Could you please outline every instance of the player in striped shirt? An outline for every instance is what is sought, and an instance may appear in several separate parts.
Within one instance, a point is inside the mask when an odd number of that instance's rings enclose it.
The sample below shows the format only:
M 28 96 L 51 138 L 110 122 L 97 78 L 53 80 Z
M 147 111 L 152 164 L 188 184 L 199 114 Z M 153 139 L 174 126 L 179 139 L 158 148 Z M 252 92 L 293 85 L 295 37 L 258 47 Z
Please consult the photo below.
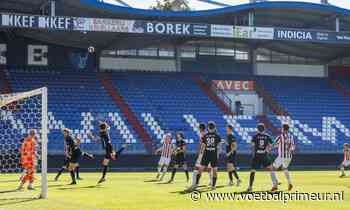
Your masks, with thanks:
M 344 143 L 343 146 L 344 157 L 343 161 L 340 166 L 341 172 L 340 178 L 341 177 L 345 177 L 346 173 L 345 175 L 345 167 L 346 167 L 350 166 L 350 154 L 349 145 L 348 143 Z
M 166 133 L 168 134 L 165 134 L 162 147 L 158 148 L 155 152 L 157 154 L 161 153 L 161 157 L 158 163 L 158 169 L 157 167 L 158 172 L 156 178 L 158 181 L 162 181 L 166 173 L 171 161 L 172 149 L 172 137 L 170 133 Z
M 198 174 L 199 168 L 201 167 L 201 163 L 203 155 L 204 148 L 202 148 L 202 144 L 203 138 L 206 133 L 206 127 L 204 123 L 200 123 L 199 126 L 199 146 L 197 159 L 196 161 L 194 170 L 193 171 L 192 182 L 193 186 L 194 184 L 198 185 L 199 184 L 194 182 L 196 182 L 196 178 Z
M 290 163 L 292 159 L 293 153 L 295 149 L 295 145 L 293 136 L 289 133 L 289 125 L 287 124 L 283 124 L 282 126 L 282 130 L 281 134 L 277 137 L 274 143 L 274 146 L 278 148 L 278 156 L 275 160 L 273 164 L 273 168 L 276 170 L 280 168 L 284 171 L 285 176 L 288 182 L 288 191 L 292 190 L 293 187 L 288 169 Z

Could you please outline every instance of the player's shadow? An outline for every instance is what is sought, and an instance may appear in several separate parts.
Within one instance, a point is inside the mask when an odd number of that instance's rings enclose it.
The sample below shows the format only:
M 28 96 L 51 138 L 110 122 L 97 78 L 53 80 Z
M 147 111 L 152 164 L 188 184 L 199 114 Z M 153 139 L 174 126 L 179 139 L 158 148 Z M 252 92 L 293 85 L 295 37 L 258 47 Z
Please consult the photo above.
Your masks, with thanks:
M 66 185 L 63 184 L 58 184 L 54 185 L 48 185 L 48 188 L 61 187 Z
M 15 182 L 19 182 L 19 179 L 15 180 L 0 180 L 0 183 L 4 183 Z
M 159 182 L 159 180 L 153 179 L 151 180 L 144 180 L 144 182 L 149 183 Z
M 8 190 L 0 191 L 0 194 L 7 193 L 18 192 L 18 190 L 16 189 L 12 190 Z
M 166 185 L 175 184 L 172 182 L 158 182 L 154 184 L 161 185 Z
M 31 202 L 35 200 L 38 200 L 38 198 L 3 198 L 5 199 L 0 199 L 0 206 L 10 205 L 14 204 L 18 204 L 22 203 Z
M 262 191 L 248 191 L 234 192 L 237 194 L 247 194 L 262 193 L 277 194 L 281 193 L 282 192 L 284 191 L 273 191 L 273 192 L 269 190 L 264 190 L 266 191 L 260 190 Z
M 103 188 L 103 186 L 101 185 L 89 185 L 91 186 L 76 187 L 68 187 L 56 188 L 59 190 L 67 190 L 82 189 L 90 189 L 99 188 Z
M 205 185 L 201 185 L 199 186 L 194 190 L 188 190 L 174 191 L 169 193 L 171 193 L 184 195 L 185 194 L 189 194 L 195 191 L 202 193 L 209 192 L 209 191 L 213 191 L 210 186 Z M 226 186 L 224 185 L 218 185 L 220 186 L 216 186 L 216 189 L 224 188 Z

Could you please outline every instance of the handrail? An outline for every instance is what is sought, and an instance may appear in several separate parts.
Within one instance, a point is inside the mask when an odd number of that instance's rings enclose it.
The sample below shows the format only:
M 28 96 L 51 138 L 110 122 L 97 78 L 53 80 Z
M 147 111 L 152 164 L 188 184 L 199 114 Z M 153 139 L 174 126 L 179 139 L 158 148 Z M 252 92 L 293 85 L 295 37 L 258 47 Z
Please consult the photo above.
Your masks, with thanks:
M 217 88 L 216 89 L 214 85 L 210 85 L 211 88 L 218 97 L 220 97 L 229 108 L 232 112 L 235 112 L 234 108 L 235 108 L 234 104 L 231 98 L 228 96 L 227 95 L 223 90 Z

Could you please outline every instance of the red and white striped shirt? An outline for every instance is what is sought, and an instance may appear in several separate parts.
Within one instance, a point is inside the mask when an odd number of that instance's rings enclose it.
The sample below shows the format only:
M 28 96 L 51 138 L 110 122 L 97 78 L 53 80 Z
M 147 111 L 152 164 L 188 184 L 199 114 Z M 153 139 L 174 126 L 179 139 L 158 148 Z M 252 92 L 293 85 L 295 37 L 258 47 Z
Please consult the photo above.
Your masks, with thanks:
M 350 150 L 348 149 L 344 149 L 344 161 L 349 161 L 350 159 Z
M 199 135 L 199 145 L 198 150 L 199 154 L 203 153 L 202 149 L 201 145 L 202 147 L 203 138 L 205 134 L 205 132 L 201 132 Z
M 164 142 L 161 150 L 161 157 L 168 158 L 170 158 L 172 153 L 172 145 L 173 144 L 169 143 Z
M 288 133 L 281 133 L 276 139 L 275 144 L 279 145 L 278 146 L 278 157 L 283 158 L 292 158 L 292 153 L 294 149 L 294 139 L 292 135 Z

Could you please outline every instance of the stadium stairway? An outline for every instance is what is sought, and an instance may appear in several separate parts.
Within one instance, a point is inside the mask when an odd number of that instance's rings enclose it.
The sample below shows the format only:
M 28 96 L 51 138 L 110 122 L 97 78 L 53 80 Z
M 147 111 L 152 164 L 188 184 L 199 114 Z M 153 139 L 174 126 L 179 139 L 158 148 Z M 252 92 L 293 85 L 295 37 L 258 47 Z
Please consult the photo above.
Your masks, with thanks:
M 285 111 L 283 107 L 276 101 L 274 99 L 271 94 L 266 91 L 260 86 L 256 82 L 254 85 L 254 89 L 256 93 L 257 93 L 259 97 L 263 98 L 263 101 L 264 105 L 268 106 L 271 111 L 275 114 L 278 115 L 281 113 L 284 113 L 281 115 L 289 115 L 287 111 Z M 260 115 L 256 117 L 259 121 L 260 122 L 264 124 L 268 130 L 270 130 L 273 135 L 278 135 L 279 131 L 279 130 L 274 124 L 268 116 L 264 115 Z
M 215 104 L 227 115 L 232 115 L 234 114 L 232 111 L 225 102 L 222 101 L 220 97 L 216 95 L 214 91 L 210 88 L 208 84 L 198 76 L 194 76 L 194 78 L 193 78 L 195 82 L 200 88 Z
M 255 82 L 254 88 L 259 97 L 263 98 L 264 104 L 268 106 L 269 108 L 274 114 L 279 115 L 289 116 L 289 113 L 284 109 L 282 105 L 277 102 L 273 97 L 272 94 L 267 91 L 261 86 L 256 83 Z
M 12 91 L 11 85 L 8 78 L 6 71 L 6 69 L 4 67 L 0 66 L 0 93 L 3 94 L 11 93 Z
M 152 140 L 151 138 L 145 129 L 139 121 L 129 106 L 125 101 L 123 97 L 119 94 L 117 87 L 114 86 L 113 82 L 109 79 L 107 75 L 103 74 L 98 77 L 108 94 L 110 95 L 114 102 L 119 108 L 121 111 L 126 117 L 128 121 L 133 127 L 136 132 L 142 140 L 144 145 L 147 152 L 152 153 L 153 150 L 152 145 Z

